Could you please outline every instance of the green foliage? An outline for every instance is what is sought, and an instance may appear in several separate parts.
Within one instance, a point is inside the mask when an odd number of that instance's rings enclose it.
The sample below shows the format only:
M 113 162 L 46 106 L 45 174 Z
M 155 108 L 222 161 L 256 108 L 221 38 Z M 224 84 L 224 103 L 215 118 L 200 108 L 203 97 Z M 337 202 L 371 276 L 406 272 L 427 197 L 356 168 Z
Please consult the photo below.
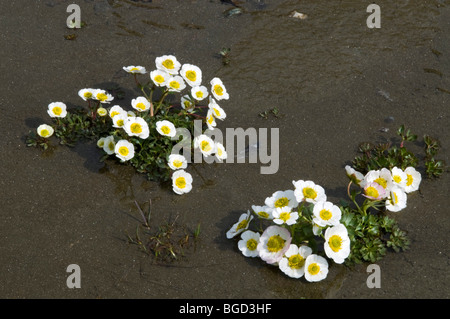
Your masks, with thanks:
M 139 83 L 134 75 L 138 87 L 146 98 L 152 103 L 152 109 L 136 114 L 147 122 L 151 134 L 146 139 L 130 136 L 121 128 L 114 128 L 112 120 L 108 114 L 101 116 L 96 111 L 104 106 L 99 101 L 89 100 L 87 107 L 78 107 L 70 109 L 65 117 L 59 118 L 52 118 L 53 122 L 54 136 L 59 139 L 59 144 L 72 147 L 81 141 L 91 141 L 96 142 L 102 137 L 113 136 L 116 143 L 120 140 L 125 139 L 132 143 L 135 148 L 135 156 L 122 164 L 133 166 L 138 172 L 146 175 L 148 179 L 163 182 L 170 180 L 172 172 L 167 163 L 168 157 L 171 153 L 173 146 L 180 140 L 174 140 L 169 137 L 160 135 L 156 129 L 156 122 L 163 120 L 168 120 L 177 128 L 186 128 L 194 136 L 194 119 L 202 119 L 202 131 L 204 127 L 204 106 L 197 106 L 192 102 L 193 110 L 187 111 L 178 104 L 174 105 L 166 102 L 168 95 L 175 94 L 167 89 L 159 88 L 149 82 L 143 85 Z M 27 146 L 40 147 L 45 150 L 49 147 L 50 139 L 41 137 L 34 132 L 29 132 L 25 142 Z M 110 88 L 114 93 L 115 97 L 123 98 L 123 90 L 115 86 Z M 154 101 L 152 97 L 155 91 L 159 91 L 159 100 Z M 106 154 L 99 159 L 103 161 L 110 156 Z
M 396 221 L 392 218 L 384 214 L 377 214 L 373 213 L 366 215 L 359 214 L 358 210 L 352 209 L 349 204 L 341 206 L 342 216 L 341 222 L 346 226 L 351 242 L 351 252 L 345 263 L 349 265 L 365 262 L 375 262 L 383 258 L 390 247 L 397 252 L 409 249 L 409 242 L 405 232 L 400 229 Z
M 426 173 L 428 177 L 440 177 L 444 172 L 446 166 L 444 160 L 436 160 L 435 157 L 440 149 L 441 147 L 440 142 L 436 139 L 428 135 L 424 135 L 425 149 L 425 167 Z

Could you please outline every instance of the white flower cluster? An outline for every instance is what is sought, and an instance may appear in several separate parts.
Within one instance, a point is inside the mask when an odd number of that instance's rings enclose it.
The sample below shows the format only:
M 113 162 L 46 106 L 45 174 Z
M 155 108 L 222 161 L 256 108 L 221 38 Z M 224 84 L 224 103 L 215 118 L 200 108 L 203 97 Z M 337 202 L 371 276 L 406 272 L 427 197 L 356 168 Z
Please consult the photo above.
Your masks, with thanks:
M 157 87 L 165 88 L 169 92 L 181 92 L 187 87 L 186 82 L 191 88 L 190 93 L 181 97 L 181 108 L 193 111 L 195 104 L 192 100 L 200 101 L 208 97 L 208 90 L 202 84 L 202 72 L 200 68 L 191 64 L 181 64 L 173 55 L 164 55 L 155 59 L 156 69 L 150 72 L 150 78 Z M 145 140 L 149 135 L 149 125 L 142 117 L 136 116 L 134 112 L 124 110 L 119 105 L 115 105 L 108 111 L 113 123 L 114 128 L 123 128 L 130 138 L 135 136 Z M 187 160 L 183 155 L 173 154 L 167 159 L 169 168 L 175 171 L 172 175 L 172 181 L 173 191 L 177 194 L 182 194 L 190 192 L 192 188 L 192 175 L 185 171 L 187 164 Z M 124 162 L 134 157 L 134 145 L 126 140 L 121 140 L 115 143 L 113 135 L 100 140 L 97 144 L 109 154 L 114 154 Z M 222 143 L 214 143 L 208 136 L 201 134 L 194 142 L 194 147 L 198 147 L 205 156 L 215 154 L 219 160 L 225 159 L 227 155 Z M 223 120 L 226 116 L 223 110 L 211 96 L 208 105 L 207 125 L 211 130 L 215 125 L 215 118 Z M 176 136 L 176 127 L 170 120 L 160 120 L 155 123 L 157 132 L 161 135 L 170 138 Z M 211 82 L 211 91 L 216 100 L 228 99 L 229 96 L 220 78 L 214 78 Z M 152 102 L 142 95 L 131 101 L 131 107 L 139 113 L 148 112 L 152 107 Z M 130 66 L 122 68 L 127 72 L 133 74 L 146 74 L 146 68 L 141 66 Z M 80 96 L 85 96 L 86 90 L 80 90 Z
M 407 206 L 407 194 L 418 190 L 421 182 L 421 174 L 413 167 L 407 167 L 405 170 L 395 167 L 390 170 L 386 168 L 383 168 L 379 170 L 371 170 L 365 176 L 348 165 L 345 168 L 347 176 L 351 179 L 351 181 L 360 186 L 364 191 L 364 196 L 372 200 L 385 201 L 385 205 L 386 209 L 392 212 L 397 212 L 403 209 Z
M 135 146 L 128 137 L 132 138 L 147 139 L 151 133 L 149 125 L 153 114 L 153 103 L 150 96 L 139 96 L 131 101 L 132 110 L 126 110 L 117 104 L 107 109 L 99 105 L 108 104 L 114 99 L 112 95 L 101 89 L 83 88 L 77 93 L 85 102 L 98 101 L 95 114 L 101 117 L 109 115 L 114 129 L 123 129 L 128 136 L 117 141 L 117 132 L 112 132 L 109 136 L 100 138 L 97 142 L 98 147 L 102 148 L 108 155 L 114 155 L 123 162 L 131 160 L 135 155 Z M 206 99 L 209 94 L 208 89 L 202 85 L 202 72 L 199 67 L 191 64 L 182 64 L 173 56 L 168 54 L 155 58 L 156 70 L 150 72 L 150 78 L 156 87 L 164 88 L 164 94 L 174 92 L 182 92 L 189 84 L 190 92 L 181 97 L 181 107 L 190 113 L 195 110 L 197 102 Z M 216 127 L 216 119 L 222 120 L 226 119 L 226 114 L 216 101 L 229 99 L 229 95 L 223 83 L 219 78 L 215 77 L 210 81 L 211 91 L 208 101 L 208 109 L 205 121 L 210 131 Z M 187 166 L 187 160 L 184 156 L 173 154 L 167 159 L 169 168 L 175 171 L 172 175 L 173 191 L 178 194 L 189 193 L 192 188 L 192 176 L 184 170 Z M 220 162 L 228 157 L 224 147 L 221 143 L 215 142 L 205 134 L 201 134 L 194 141 L 194 147 L 199 149 L 204 156 L 215 155 Z M 159 134 L 170 139 L 176 135 L 176 127 L 171 121 L 162 119 L 154 123 Z M 53 102 L 48 107 L 48 114 L 53 118 L 64 118 L 67 114 L 66 105 L 61 102 Z M 54 127 L 44 124 L 38 127 L 37 131 L 38 135 L 44 138 L 49 138 L 54 132 Z M 128 66 L 122 68 L 127 72 L 134 75 L 148 73 L 144 66 Z M 148 116 L 150 112 L 150 121 Z
M 262 234 L 248 230 L 249 224 L 253 217 L 250 211 L 241 215 L 238 222 L 234 224 L 227 233 L 227 238 L 232 238 L 241 233 L 241 239 L 237 244 L 245 257 L 259 257 L 269 264 L 277 265 L 281 271 L 290 277 L 297 278 L 304 276 L 307 281 L 312 282 L 323 280 L 328 275 L 328 262 L 326 258 L 314 253 L 310 247 L 304 243 L 294 244 L 290 229 L 304 217 L 300 215 L 302 211 L 297 209 L 300 205 L 313 205 L 313 211 L 312 222 L 314 235 L 321 235 L 324 229 L 324 250 L 327 257 L 340 264 L 350 255 L 350 241 L 346 227 L 340 223 L 341 211 L 339 207 L 328 201 L 324 189 L 320 186 L 311 181 L 298 180 L 293 182 L 295 190 L 277 191 L 270 197 L 266 197 L 264 206 L 252 206 L 253 213 L 260 218 L 272 221 L 275 225 L 268 226 Z

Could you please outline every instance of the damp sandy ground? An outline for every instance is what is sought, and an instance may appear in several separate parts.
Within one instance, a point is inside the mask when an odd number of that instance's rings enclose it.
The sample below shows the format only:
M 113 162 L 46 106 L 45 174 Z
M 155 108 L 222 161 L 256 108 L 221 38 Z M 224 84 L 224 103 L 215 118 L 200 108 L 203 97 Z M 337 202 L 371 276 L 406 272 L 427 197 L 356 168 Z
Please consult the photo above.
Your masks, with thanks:
M 366 27 L 366 6 L 356 1 L 240 1 L 245 12 L 225 18 L 223 12 L 232 7 L 217 0 L 92 1 L 79 0 L 84 28 L 73 31 L 66 28 L 68 1 L 57 0 L 29 1 L 3 2 L 0 11 L 0 106 L 1 110 L 0 195 L 0 298 L 449 298 L 449 174 L 437 180 L 423 180 L 420 191 L 408 197 L 408 207 L 394 216 L 409 234 L 412 249 L 403 253 L 389 253 L 379 264 L 381 271 L 381 289 L 368 289 L 366 264 L 352 269 L 333 264 L 326 280 L 315 284 L 289 278 L 260 260 L 242 257 L 234 240 L 226 240 L 225 233 L 240 215 L 278 190 L 292 189 L 292 180 L 309 179 L 323 186 L 332 202 L 345 197 L 347 178 L 343 167 L 355 156 L 358 143 L 364 141 L 385 141 L 394 137 L 397 128 L 403 123 L 421 137 L 426 133 L 442 141 L 442 149 L 438 157 L 449 162 L 450 42 L 450 2 L 442 0 L 426 1 L 380 1 L 382 24 L 380 30 Z M 179 196 L 137 174 L 130 168 L 111 163 L 100 163 L 101 151 L 92 143 L 82 143 L 74 148 L 58 147 L 47 153 L 24 146 L 25 135 L 42 123 L 51 123 L 45 110 L 50 102 L 63 100 L 68 106 L 83 105 L 77 90 L 87 87 L 107 88 L 112 82 L 126 90 L 125 98 L 117 103 L 127 108 L 137 95 L 132 78 L 122 71 L 122 66 L 139 65 L 154 69 L 154 58 L 164 54 L 173 54 L 182 62 L 200 66 L 206 83 L 216 75 L 223 80 L 231 99 L 220 104 L 228 114 L 218 128 L 280 128 L 280 165 L 277 174 L 260 175 L 261 163 L 198 165 L 192 171 L 195 186 L 190 194 Z M 157 225 L 177 215 L 179 222 L 193 229 L 201 223 L 201 234 L 195 248 L 187 250 L 185 259 L 169 264 L 157 264 L 135 246 L 127 243 L 127 235 L 133 235 L 140 222 L 134 201 L 144 205 L 151 198 L 153 205 L 153 222 Z M 68 289 L 66 267 L 75 263 L 81 268 L 81 289 Z M 224 47 L 231 49 L 230 64 L 225 67 L 216 54 Z M 262 118 L 257 114 L 277 106 L 282 117 Z M 294 9 L 309 16 L 305 21 L 288 17 Z M 76 32 L 77 38 L 71 42 L 63 37 Z M 411 148 L 420 153 L 422 145 L 416 144 Z

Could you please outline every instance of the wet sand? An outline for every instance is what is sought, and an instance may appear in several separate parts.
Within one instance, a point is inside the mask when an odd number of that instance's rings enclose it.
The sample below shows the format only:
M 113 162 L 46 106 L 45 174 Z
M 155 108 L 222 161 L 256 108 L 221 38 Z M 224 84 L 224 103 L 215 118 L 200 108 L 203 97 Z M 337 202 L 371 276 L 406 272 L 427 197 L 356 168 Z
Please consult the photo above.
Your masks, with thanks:
M 309 179 L 323 186 L 333 202 L 345 197 L 347 178 L 343 167 L 355 156 L 359 141 L 383 141 L 395 137 L 395 130 L 403 123 L 420 137 L 427 134 L 438 138 L 443 145 L 438 157 L 449 163 L 450 39 L 450 1 L 405 1 L 400 4 L 377 0 L 382 10 L 381 29 L 368 29 L 366 7 L 349 0 L 330 5 L 329 1 L 266 1 L 263 7 L 252 1 L 242 1 L 244 14 L 226 17 L 222 13 L 232 6 L 214 1 L 78 1 L 86 27 L 73 31 L 66 28 L 67 6 L 72 1 L 52 0 L 36 1 L 31 5 L 22 0 L 3 4 L 1 11 L 1 83 L 0 106 L 3 118 L 0 181 L 1 193 L 0 298 L 449 298 L 448 199 L 448 173 L 437 180 L 423 180 L 420 192 L 408 197 L 408 208 L 393 216 L 409 234 L 411 250 L 400 253 L 389 253 L 378 264 L 381 270 L 381 289 L 368 289 L 366 263 L 351 269 L 334 263 L 326 280 L 315 284 L 289 278 L 274 267 L 266 266 L 261 260 L 242 257 L 233 240 L 227 240 L 225 234 L 241 213 L 262 202 L 274 192 L 292 188 L 292 180 Z M 200 164 L 192 171 L 195 186 L 190 194 L 180 196 L 134 172 L 131 168 L 112 163 L 100 163 L 101 152 L 94 143 L 82 143 L 73 148 L 61 146 L 47 153 L 25 146 L 25 135 L 42 123 L 50 123 L 46 110 L 49 102 L 62 101 L 69 106 L 84 105 L 76 93 L 87 86 L 105 88 L 113 83 L 125 89 L 126 96 L 118 104 L 128 107 L 132 98 L 137 97 L 133 79 L 121 69 L 128 65 L 143 65 L 152 71 L 155 57 L 173 53 L 181 62 L 199 65 L 205 80 L 217 76 L 223 79 L 231 98 L 221 104 L 228 117 L 218 128 L 280 128 L 280 169 L 275 175 L 260 175 L 260 164 Z M 144 205 L 150 198 L 153 204 L 153 222 L 157 225 L 178 214 L 180 222 L 193 229 L 201 222 L 200 240 L 179 262 L 158 264 L 126 241 L 140 223 L 134 200 Z M 68 289 L 66 267 L 77 263 L 81 269 L 81 289 Z M 231 47 L 231 63 L 225 67 L 216 55 L 224 47 Z M 257 114 L 277 106 L 282 117 L 263 119 Z M 307 13 L 306 21 L 288 17 L 293 10 Z M 72 32 L 78 35 L 72 42 L 63 38 Z M 421 152 L 421 145 L 412 145 L 414 151 Z

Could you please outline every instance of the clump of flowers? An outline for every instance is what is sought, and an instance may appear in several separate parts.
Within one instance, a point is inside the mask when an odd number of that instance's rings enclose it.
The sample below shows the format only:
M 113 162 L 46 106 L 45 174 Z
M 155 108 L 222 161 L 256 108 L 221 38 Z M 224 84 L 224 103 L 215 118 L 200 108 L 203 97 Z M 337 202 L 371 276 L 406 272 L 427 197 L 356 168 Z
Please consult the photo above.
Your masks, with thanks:
M 384 257 L 389 249 L 398 252 L 409 248 L 409 241 L 405 231 L 401 230 L 392 216 L 407 208 L 407 197 L 418 190 L 422 180 L 422 176 L 415 166 L 417 162 L 415 156 L 404 148 L 403 142 L 412 138 L 403 138 L 400 148 L 386 153 L 384 158 L 382 152 L 376 154 L 376 162 L 373 157 L 356 158 L 355 163 L 367 165 L 370 169 L 362 172 L 349 165 L 344 166 L 349 180 L 347 188 L 348 200 L 340 200 L 337 204 L 329 201 L 324 188 L 310 180 L 301 180 L 293 181 L 293 189 L 275 192 L 264 200 L 264 205 L 253 205 L 252 209 L 241 215 L 238 222 L 234 224 L 227 233 L 227 238 L 239 238 L 238 247 L 245 257 L 258 257 L 268 264 L 276 266 L 286 275 L 293 278 L 305 278 L 309 283 L 326 279 L 331 263 L 350 265 L 365 262 L 374 262 Z M 375 166 L 381 163 L 391 164 L 385 167 Z
M 132 75 L 138 88 L 142 94 L 133 99 L 128 107 L 114 103 L 114 96 L 103 89 L 84 88 L 78 91 L 79 96 L 88 106 L 69 110 L 63 102 L 50 102 L 47 111 L 53 121 L 52 125 L 43 124 L 39 126 L 36 132 L 30 132 L 27 141 L 27 146 L 40 146 L 46 149 L 49 144 L 49 138 L 54 135 L 60 139 L 60 144 L 72 146 L 81 139 L 94 140 L 105 153 L 101 161 L 111 156 L 125 164 L 134 166 L 138 172 L 147 174 L 149 179 L 165 182 L 172 179 L 173 191 L 177 194 L 188 193 L 192 188 L 193 177 L 187 171 L 191 158 L 184 154 L 172 154 L 172 147 L 179 142 L 182 136 L 177 135 L 177 129 L 187 129 L 195 139 L 191 141 L 190 150 L 197 148 L 205 156 L 216 156 L 219 163 L 226 158 L 227 154 L 222 144 L 214 141 L 208 136 L 207 131 L 217 126 L 216 120 L 225 120 L 226 114 L 218 101 L 229 100 L 229 95 L 222 81 L 216 77 L 209 82 L 209 88 L 203 84 L 202 72 L 200 68 L 191 64 L 181 64 L 174 55 L 163 55 L 155 59 L 156 69 L 149 72 L 149 77 L 144 85 L 138 79 L 148 73 L 144 66 L 131 66 L 123 67 L 124 71 Z M 200 135 L 194 132 L 194 120 L 202 120 Z M 169 96 L 180 94 L 179 102 L 168 102 Z

